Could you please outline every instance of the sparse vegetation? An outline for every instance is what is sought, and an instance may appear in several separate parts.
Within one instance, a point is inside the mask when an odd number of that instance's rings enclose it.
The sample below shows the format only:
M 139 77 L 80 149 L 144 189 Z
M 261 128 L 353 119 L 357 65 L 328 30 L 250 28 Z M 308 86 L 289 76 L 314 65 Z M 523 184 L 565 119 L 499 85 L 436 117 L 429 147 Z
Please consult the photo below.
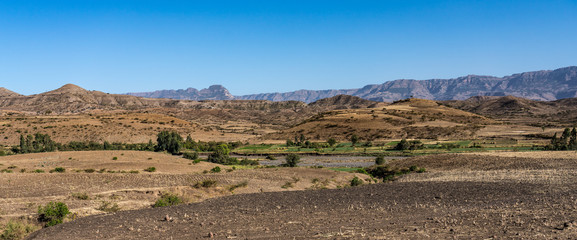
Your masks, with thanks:
M 116 212 L 120 210 L 120 208 L 117 203 L 109 201 L 102 201 L 99 207 L 96 208 L 97 210 L 109 213 L 114 212 Z
M 215 187 L 217 184 L 217 180 L 207 179 L 199 182 L 197 182 L 192 186 L 195 188 L 206 188 Z
M 237 184 L 229 186 L 228 189 L 228 190 L 232 192 L 236 189 L 239 188 L 243 188 L 248 186 L 248 181 L 244 180 L 246 181 L 243 181 Z
M 23 239 L 31 233 L 39 229 L 36 225 L 27 222 L 11 220 L 7 222 L 5 226 L 3 228 L 1 233 L 0 234 L 0 240 L 18 240 Z
M 72 197 L 77 199 L 80 200 L 89 200 L 90 198 L 88 194 L 84 192 L 80 193 L 80 192 L 78 193 L 72 193 L 71 195 Z
M 144 171 L 149 172 L 155 172 L 156 170 L 156 168 L 154 167 L 149 167 L 145 169 L 144 170 Z
M 198 160 L 199 156 L 199 154 L 198 153 L 194 151 L 195 152 L 187 152 L 183 153 L 183 158 L 193 160 Z

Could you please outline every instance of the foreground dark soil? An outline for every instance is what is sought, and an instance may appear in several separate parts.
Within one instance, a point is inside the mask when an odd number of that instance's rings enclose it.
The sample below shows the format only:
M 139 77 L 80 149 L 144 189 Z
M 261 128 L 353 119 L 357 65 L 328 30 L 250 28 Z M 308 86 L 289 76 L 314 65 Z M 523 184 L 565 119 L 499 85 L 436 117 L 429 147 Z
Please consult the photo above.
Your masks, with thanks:
M 327 190 L 264 193 L 237 195 L 207 200 L 203 202 L 172 207 L 120 212 L 114 214 L 85 217 L 71 222 L 41 230 L 31 235 L 28 239 L 203 239 L 212 237 L 218 239 L 341 239 L 345 238 L 360 239 L 424 239 L 428 238 L 443 239 L 453 238 L 480 239 L 509 238 L 529 239 L 574 238 L 577 234 L 577 204 L 576 199 L 577 187 L 573 185 L 551 184 L 537 184 L 517 182 L 474 182 L 470 181 L 434 182 L 404 182 L 399 181 L 351 188 Z

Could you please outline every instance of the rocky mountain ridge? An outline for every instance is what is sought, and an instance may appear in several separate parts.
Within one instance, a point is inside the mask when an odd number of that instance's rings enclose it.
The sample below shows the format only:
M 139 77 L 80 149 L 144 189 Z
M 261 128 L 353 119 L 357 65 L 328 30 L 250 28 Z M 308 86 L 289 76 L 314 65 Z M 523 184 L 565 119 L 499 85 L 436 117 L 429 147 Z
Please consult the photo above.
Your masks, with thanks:
M 423 80 L 401 79 L 378 84 L 367 85 L 359 89 L 303 90 L 281 93 L 267 93 L 237 96 L 232 96 L 223 86 L 217 85 L 199 91 L 195 89 L 177 90 L 165 90 L 146 93 L 128 93 L 132 95 L 144 97 L 198 100 L 229 100 L 233 99 L 240 100 L 299 101 L 310 103 L 325 98 L 341 95 L 351 95 L 374 101 L 381 101 L 390 102 L 411 97 L 434 100 L 463 100 L 476 96 L 513 96 L 542 101 L 551 101 L 566 98 L 577 97 L 577 65 L 553 70 L 547 70 L 521 73 L 503 77 L 471 75 L 450 79 L 437 79 Z

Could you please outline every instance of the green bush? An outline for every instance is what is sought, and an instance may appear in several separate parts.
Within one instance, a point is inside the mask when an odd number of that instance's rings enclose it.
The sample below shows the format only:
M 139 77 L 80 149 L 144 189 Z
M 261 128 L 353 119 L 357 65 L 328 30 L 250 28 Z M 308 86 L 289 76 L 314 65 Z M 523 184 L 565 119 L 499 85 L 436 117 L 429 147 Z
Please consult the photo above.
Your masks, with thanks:
M 144 171 L 149 172 L 155 172 L 156 170 L 156 168 L 154 167 L 151 167 L 144 169 Z
M 94 173 L 95 171 L 95 169 L 85 169 L 84 172 L 89 173 Z
M 33 171 L 36 173 L 44 173 L 45 171 L 41 169 L 37 169 Z
M 9 221 L 4 227 L 3 231 L 0 235 L 0 239 L 5 240 L 16 240 L 23 239 L 28 235 L 33 232 L 37 230 L 38 227 L 32 224 L 14 221 Z
M 174 194 L 169 193 L 165 193 L 154 203 L 153 207 L 161 207 L 177 205 L 183 203 L 182 199 L 178 196 Z
M 288 167 L 296 167 L 300 161 L 300 156 L 296 154 L 288 154 L 286 157 L 286 161 L 284 165 L 283 163 L 283 166 Z
M 60 173 L 64 173 L 66 169 L 62 167 L 57 167 L 49 172 L 52 172 L 50 173 L 55 172 Z
M 375 164 L 379 165 L 383 165 L 385 162 L 385 160 L 383 156 L 379 156 L 375 158 Z
M 351 181 L 350 184 L 350 186 L 358 186 L 363 184 L 363 180 L 355 176 Z
M 113 157 L 112 160 L 118 160 L 118 157 Z
M 199 154 L 196 152 L 186 152 L 183 154 L 183 158 L 193 160 L 197 160 L 199 158 Z
M 62 223 L 65 217 L 70 213 L 67 205 L 61 202 L 50 202 L 44 206 L 38 206 L 38 213 L 39 217 L 38 218 L 39 222 L 44 222 L 46 227 L 53 226 Z
M 221 172 L 221 168 L 217 166 L 213 168 L 210 170 L 210 172 L 217 173 Z

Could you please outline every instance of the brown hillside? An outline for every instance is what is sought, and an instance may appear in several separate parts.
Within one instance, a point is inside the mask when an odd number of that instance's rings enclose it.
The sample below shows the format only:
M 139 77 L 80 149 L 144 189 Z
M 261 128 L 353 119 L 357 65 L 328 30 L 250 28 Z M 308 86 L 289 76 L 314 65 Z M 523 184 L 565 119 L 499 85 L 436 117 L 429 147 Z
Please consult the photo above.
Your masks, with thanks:
M 0 87 L 0 97 L 6 97 L 21 96 L 21 95 L 17 93 L 2 87 Z
M 378 102 L 366 100 L 359 97 L 347 95 L 338 95 L 333 97 L 322 99 L 309 104 L 309 106 L 314 107 L 320 107 L 327 108 L 333 110 L 332 108 L 338 107 L 338 109 L 351 109 L 366 108 L 373 105 L 377 104 Z
M 337 110 L 319 114 L 289 129 L 267 135 L 266 138 L 279 140 L 290 139 L 296 135 L 304 134 L 309 139 L 325 140 L 332 137 L 342 140 L 347 139 L 354 134 L 365 140 L 372 140 L 398 138 L 417 138 L 438 139 L 460 137 L 472 137 L 484 124 L 491 124 L 495 122 L 479 115 L 439 105 L 434 101 L 419 99 L 408 99 L 377 109 L 357 109 Z
M 503 97 L 475 97 L 462 101 L 440 101 L 441 104 L 486 116 L 499 120 L 515 123 L 549 126 L 572 126 L 577 119 L 577 98 L 570 98 L 547 102 L 545 101 L 538 101 L 510 96 Z

